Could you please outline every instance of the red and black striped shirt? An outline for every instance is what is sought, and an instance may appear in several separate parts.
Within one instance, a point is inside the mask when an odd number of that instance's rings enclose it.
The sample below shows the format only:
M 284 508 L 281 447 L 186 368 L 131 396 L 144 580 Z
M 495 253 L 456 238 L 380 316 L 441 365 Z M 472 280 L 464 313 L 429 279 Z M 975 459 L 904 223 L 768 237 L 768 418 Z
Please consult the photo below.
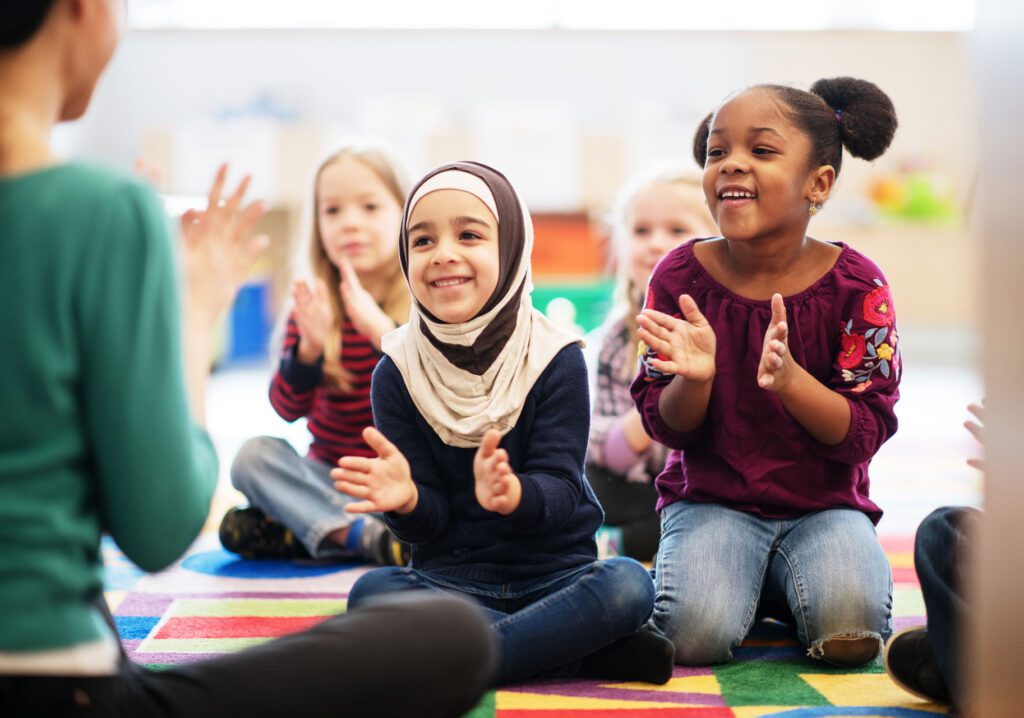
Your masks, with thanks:
M 278 414 L 288 422 L 308 416 L 308 427 L 313 437 L 309 452 L 315 459 L 334 465 L 341 456 L 377 456 L 363 441 L 361 433 L 365 427 L 374 425 L 370 397 L 371 376 L 381 356 L 366 337 L 357 331 L 347 316 L 343 322 L 341 361 L 352 380 L 351 390 L 347 391 L 331 388 L 326 384 L 321 361 L 314 365 L 303 364 L 296 356 L 300 336 L 294 314 L 289 317 L 283 344 L 282 361 L 270 387 L 270 402 Z

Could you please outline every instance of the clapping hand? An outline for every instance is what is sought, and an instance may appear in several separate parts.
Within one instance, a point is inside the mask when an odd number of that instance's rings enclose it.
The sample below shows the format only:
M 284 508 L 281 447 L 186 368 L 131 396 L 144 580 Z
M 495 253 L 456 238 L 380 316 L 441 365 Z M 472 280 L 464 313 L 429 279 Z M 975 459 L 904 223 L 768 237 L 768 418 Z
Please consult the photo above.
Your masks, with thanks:
M 375 458 L 347 456 L 339 459 L 338 467 L 330 471 L 336 489 L 360 500 L 346 505 L 345 510 L 350 513 L 380 513 L 393 511 L 399 514 L 411 513 L 418 501 L 418 491 L 412 479 L 408 462 L 399 449 L 374 427 L 368 427 L 363 430 L 363 439 L 379 455 Z
M 475 494 L 478 502 L 484 509 L 507 516 L 518 508 L 522 497 L 522 486 L 518 477 L 512 472 L 507 451 L 498 447 L 502 436 L 497 430 L 492 429 L 486 432 L 474 458 L 473 466 L 475 481 Z
M 715 375 L 716 338 L 712 327 L 689 295 L 683 294 L 677 299 L 684 319 L 679 319 L 653 309 L 644 309 L 637 318 L 639 325 L 638 335 L 645 344 L 657 353 L 657 357 L 650 360 L 651 366 L 659 372 L 681 376 L 692 381 L 710 381 Z

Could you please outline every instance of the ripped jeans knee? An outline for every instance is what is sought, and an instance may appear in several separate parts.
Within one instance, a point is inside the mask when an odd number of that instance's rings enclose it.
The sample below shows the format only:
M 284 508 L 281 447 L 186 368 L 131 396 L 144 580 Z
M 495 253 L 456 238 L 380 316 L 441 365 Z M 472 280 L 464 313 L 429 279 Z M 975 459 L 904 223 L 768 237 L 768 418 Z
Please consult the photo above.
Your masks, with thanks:
M 845 667 L 857 667 L 865 665 L 876 659 L 882 650 L 883 644 L 879 633 L 868 631 L 852 631 L 828 635 L 813 641 L 808 650 L 808 655 L 834 665 Z

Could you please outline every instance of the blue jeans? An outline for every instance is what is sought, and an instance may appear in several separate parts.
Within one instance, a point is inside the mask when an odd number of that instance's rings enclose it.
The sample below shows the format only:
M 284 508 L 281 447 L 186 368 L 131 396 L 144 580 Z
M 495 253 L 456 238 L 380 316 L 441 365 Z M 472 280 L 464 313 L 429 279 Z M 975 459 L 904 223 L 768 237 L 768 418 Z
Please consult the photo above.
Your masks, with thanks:
M 580 659 L 622 638 L 636 633 L 650 617 L 654 598 L 654 586 L 648 571 L 635 560 L 619 557 L 577 566 L 538 578 L 503 584 L 482 583 L 437 572 L 401 567 L 384 567 L 364 574 L 352 588 L 348 600 L 349 610 L 356 609 L 370 597 L 392 592 L 416 590 L 440 591 L 470 597 L 484 608 L 500 646 L 498 685 L 540 675 L 574 675 L 579 671 Z
M 960 664 L 963 659 L 960 633 L 969 610 L 963 592 L 965 567 L 970 555 L 970 543 L 978 527 L 981 512 L 969 507 L 943 507 L 934 511 L 921 522 L 915 538 L 915 566 L 920 582 L 927 613 L 928 636 L 945 683 L 956 703 L 963 699 L 963 689 L 960 677 Z
M 675 644 L 677 664 L 704 665 L 727 661 L 760 614 L 794 622 L 799 639 L 812 657 L 823 658 L 822 644 L 829 639 L 876 638 L 879 648 L 892 631 L 892 574 L 870 519 L 853 509 L 831 509 L 788 520 L 766 519 L 720 505 L 679 501 L 662 509 L 662 537 L 656 564 L 656 598 L 652 624 Z
M 240 449 L 231 466 L 231 483 L 245 495 L 252 505 L 288 527 L 315 558 L 332 558 L 350 556 L 341 547 L 325 539 L 330 533 L 349 526 L 356 517 L 345 512 L 344 506 L 356 499 L 336 490 L 328 472 L 334 467 L 309 456 L 303 457 L 284 439 L 266 436 L 249 439 Z

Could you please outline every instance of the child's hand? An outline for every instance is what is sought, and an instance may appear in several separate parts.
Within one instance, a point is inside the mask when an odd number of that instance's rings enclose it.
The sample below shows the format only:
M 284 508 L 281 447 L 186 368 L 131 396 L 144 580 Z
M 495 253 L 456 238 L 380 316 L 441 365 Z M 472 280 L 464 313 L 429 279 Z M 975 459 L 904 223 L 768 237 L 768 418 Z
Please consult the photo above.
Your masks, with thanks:
M 190 210 L 181 215 L 181 226 L 186 284 L 186 307 L 188 314 L 214 327 L 221 315 L 226 312 L 256 259 L 270 242 L 265 235 L 248 236 L 264 211 L 262 202 L 254 202 L 242 208 L 243 202 L 250 180 L 246 176 L 227 199 L 222 199 L 228 165 L 220 165 L 207 199 L 207 207 L 204 211 Z
M 977 418 L 977 422 L 970 420 L 963 423 L 965 427 L 978 441 L 984 447 L 985 439 L 984 441 L 985 430 L 984 425 L 986 413 L 983 401 L 981 403 L 968 405 L 968 411 Z M 985 461 L 981 458 L 968 458 L 967 464 L 981 471 L 985 471 Z
M 760 387 L 773 392 L 780 392 L 787 386 L 792 377 L 793 362 L 788 345 L 788 325 L 786 319 L 786 310 L 782 296 L 776 292 L 771 299 L 772 318 L 765 336 L 761 358 L 758 368 L 757 380 Z
M 378 454 L 378 458 L 372 458 L 345 456 L 338 461 L 339 467 L 330 471 L 336 489 L 360 500 L 346 505 L 345 510 L 350 513 L 380 513 L 392 511 L 399 514 L 408 514 L 414 510 L 418 501 L 418 491 L 412 479 L 408 462 L 396 446 L 374 427 L 368 427 L 363 430 L 363 439 Z
M 295 317 L 300 335 L 300 341 L 297 353 L 299 360 L 307 364 L 315 364 L 323 351 L 325 339 L 334 321 L 327 292 L 326 284 L 321 279 L 317 279 L 312 288 L 301 278 L 294 283 L 292 292 L 295 308 Z
M 482 443 L 475 455 L 473 465 L 475 481 L 475 494 L 479 504 L 485 509 L 507 516 L 518 508 L 522 497 L 522 486 L 520 480 L 511 470 L 507 452 L 503 449 L 498 448 L 501 436 L 497 430 L 491 429 L 485 433 Z
M 348 316 L 357 330 L 369 339 L 379 351 L 381 336 L 395 327 L 395 323 L 380 307 L 375 299 L 362 285 L 348 258 L 343 256 L 339 267 L 341 278 L 339 289 Z
M 652 309 L 646 309 L 637 317 L 639 324 L 638 336 L 659 356 L 650 360 L 651 366 L 659 372 L 678 375 L 692 381 L 710 381 L 715 375 L 716 338 L 712 327 L 689 295 L 683 294 L 677 299 L 685 321 Z

